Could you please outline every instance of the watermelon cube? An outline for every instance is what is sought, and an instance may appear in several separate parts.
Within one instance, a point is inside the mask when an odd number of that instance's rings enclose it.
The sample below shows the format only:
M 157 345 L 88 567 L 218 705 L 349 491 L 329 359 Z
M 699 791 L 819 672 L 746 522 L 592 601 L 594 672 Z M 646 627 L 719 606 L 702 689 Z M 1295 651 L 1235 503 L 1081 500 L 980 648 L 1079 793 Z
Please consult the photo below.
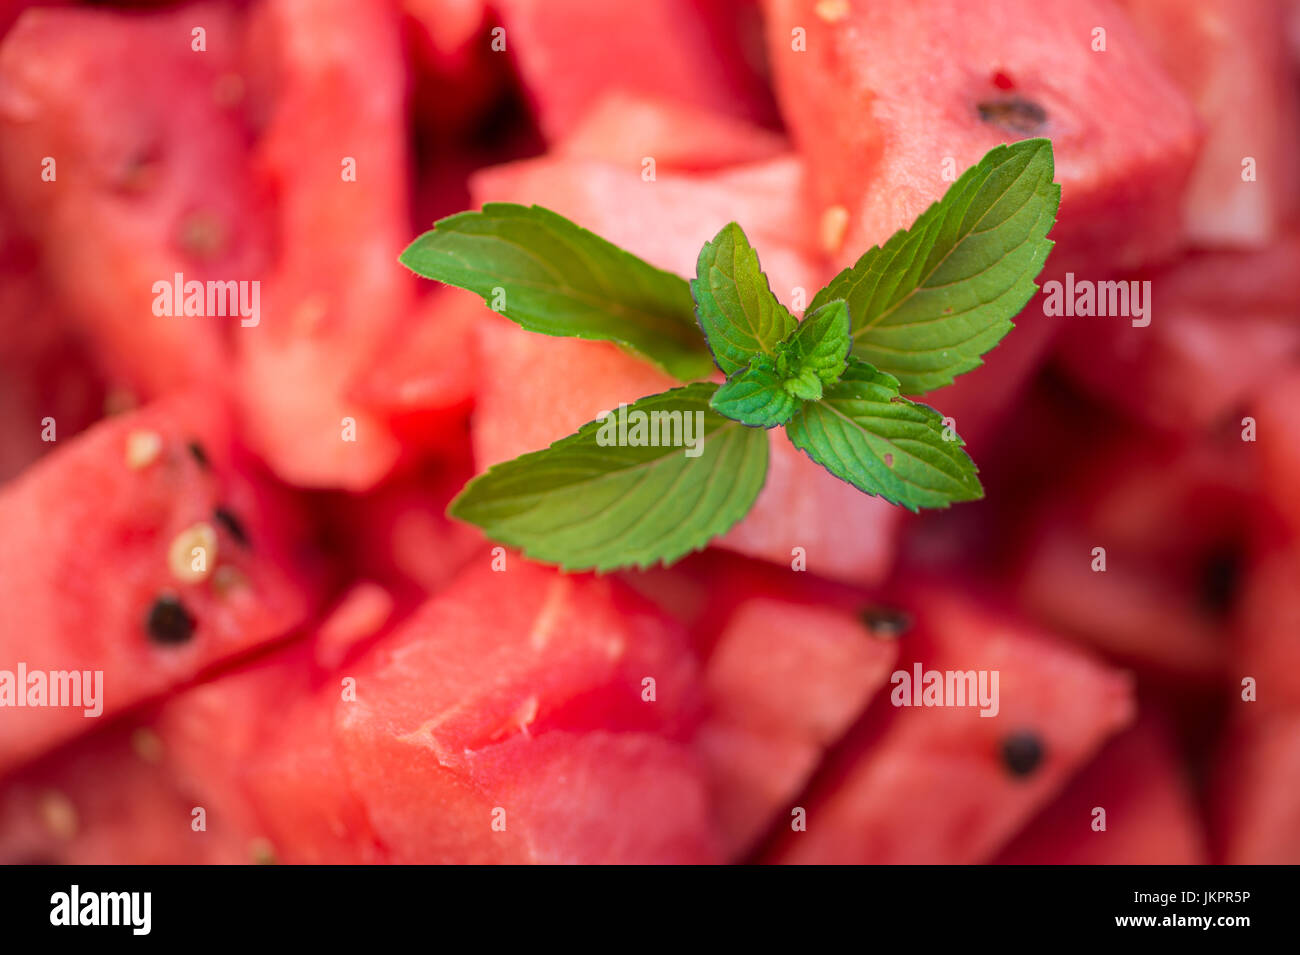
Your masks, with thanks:
M 701 771 L 686 748 L 654 734 L 552 731 L 533 736 L 519 734 L 465 754 L 453 768 L 420 739 L 404 739 L 364 720 L 343 728 L 351 777 L 365 787 L 367 814 L 394 863 L 699 864 L 720 861 Z
M 855 729 L 798 807 L 806 811 L 806 829 L 785 831 L 766 858 L 788 863 L 847 863 L 968 864 L 988 861 L 1097 749 L 1103 741 L 1133 718 L 1132 688 L 1128 675 L 1107 667 L 1036 630 L 956 592 L 949 582 L 918 590 L 905 603 L 917 624 L 903 637 L 891 689 L 878 695 L 866 721 Z M 998 673 L 995 716 L 991 707 L 967 705 L 925 705 L 923 686 L 932 670 L 955 695 L 934 697 L 947 704 L 958 703 L 951 675 L 986 672 L 986 689 L 992 689 L 992 673 Z M 899 673 L 922 679 L 904 684 Z
M 1300 106 L 1287 47 L 1284 4 L 1278 0 L 1120 0 L 1142 40 L 1150 46 L 1169 75 L 1190 98 L 1206 128 L 1205 142 L 1197 159 L 1185 199 L 1186 228 L 1189 239 L 1201 245 L 1261 247 L 1273 239 L 1300 207 L 1300 184 L 1291 172 L 1300 142 Z
M 463 437 L 477 376 L 474 328 L 485 307 L 481 299 L 460 289 L 446 287 L 435 290 L 400 322 L 369 369 L 363 371 L 352 392 L 357 401 L 379 417 L 407 451 L 454 448 L 458 439 Z
M 1300 284 L 1292 280 L 1300 255 L 1300 233 L 1291 231 L 1260 251 L 1205 251 L 1192 253 L 1169 267 L 1140 275 L 1153 289 L 1152 322 L 1144 327 L 1128 322 L 1078 318 L 1066 319 L 1055 357 L 1071 378 L 1099 401 L 1157 429 L 1184 434 L 1204 434 L 1222 426 L 1238 433 L 1244 413 L 1271 379 L 1286 373 L 1300 347 Z
M 1209 862 L 1204 828 L 1195 802 L 1191 781 L 1166 727 L 1155 717 L 1146 717 L 1105 745 L 1101 753 L 1072 779 L 1063 793 L 1021 832 L 994 860 L 1000 864 L 1033 865 L 1197 865 Z M 1095 812 L 1098 808 L 1105 810 L 1104 818 Z
M 1106 443 L 1094 446 L 1090 464 L 1081 468 L 1036 510 L 1018 574 L 1020 601 L 1041 621 L 1159 679 L 1173 678 L 1203 685 L 1219 680 L 1228 662 L 1228 633 L 1241 600 L 1240 592 L 1248 556 L 1255 545 L 1254 510 L 1243 446 L 1238 440 L 1193 445 L 1159 440 L 1148 432 L 1114 433 Z
M 94 354 L 112 381 L 147 398 L 173 388 L 223 382 L 225 342 L 244 319 L 239 315 L 184 315 L 160 308 L 175 302 L 176 282 L 256 281 L 266 260 L 266 237 L 260 194 L 243 157 L 248 133 L 238 100 L 242 84 L 236 19 L 226 5 L 200 5 L 187 10 L 145 14 L 85 9 L 32 9 L 25 12 L 0 46 L 0 184 L 36 244 L 60 303 L 94 346 Z M 191 29 L 200 22 L 206 31 L 206 53 L 191 51 Z
M 707 861 L 714 856 L 704 781 L 686 746 L 668 738 L 688 734 L 698 708 L 695 665 L 682 636 L 665 618 L 612 579 L 558 574 L 511 557 L 504 573 L 475 565 L 350 670 L 356 681 L 355 699 L 335 702 L 336 728 L 347 771 L 378 837 L 394 861 Z M 496 809 L 505 810 L 504 832 L 493 830 Z
M 503 28 L 504 48 L 512 55 L 548 140 L 559 139 L 576 125 L 602 91 L 617 90 L 672 99 L 749 120 L 769 120 L 774 112 L 766 86 L 754 65 L 753 51 L 745 41 L 758 38 L 757 13 L 750 4 L 736 0 L 661 0 L 655 4 L 613 5 L 597 0 L 493 0 Z
M 476 562 L 382 642 L 356 672 L 358 704 L 341 706 L 340 722 L 345 727 L 361 722 L 378 722 L 399 735 L 414 734 L 407 744 L 430 747 L 452 762 L 467 751 L 520 732 L 533 733 L 549 728 L 622 728 L 684 733 L 698 704 L 694 662 L 682 633 L 658 611 L 613 579 L 562 574 L 507 554 L 505 570 L 493 570 L 488 559 Z M 643 700 L 645 678 L 655 680 L 654 701 Z M 419 687 L 418 693 L 398 692 L 402 687 Z
M 751 848 L 776 817 L 788 812 L 827 749 L 849 729 L 874 693 L 886 683 L 898 650 L 895 641 L 877 639 L 858 618 L 842 611 L 767 598 L 755 598 L 740 604 L 718 640 L 704 670 L 705 693 L 711 711 L 697 738 L 713 780 L 713 798 L 721 836 L 730 855 L 738 858 Z
M 1051 266 L 1090 272 L 1130 266 L 1168 254 L 1182 239 L 1178 209 L 1199 141 L 1198 122 L 1190 103 L 1149 53 L 1126 18 L 1104 0 L 1044 4 L 1030 0 L 993 0 L 974 10 L 958 0 L 892 0 L 836 5 L 809 0 L 766 0 L 768 46 L 783 114 L 812 173 L 818 215 L 837 206 L 849 216 L 842 237 L 828 234 L 829 250 L 843 266 L 910 223 L 962 173 L 996 144 L 1040 135 L 1052 138 L 1062 195 Z
M 299 569 L 288 536 L 292 531 L 265 487 L 233 463 L 227 411 L 208 394 L 179 395 L 99 423 L 32 466 L 0 492 L 0 670 L 13 674 L 26 667 L 28 686 L 12 686 L 0 726 L 0 768 L 10 767 L 96 725 L 82 714 L 89 707 L 109 716 L 184 684 L 219 663 L 283 635 L 304 619 L 312 601 L 312 586 Z M 98 700 L 81 706 L 20 706 L 16 697 L 31 698 L 34 675 L 75 670 L 86 690 L 98 685 Z M 73 695 L 72 683 L 64 681 L 60 694 Z
M 48 417 L 53 419 L 55 439 L 71 438 L 97 420 L 103 412 L 106 390 L 92 354 L 73 323 L 53 302 L 48 286 L 34 273 L 38 255 L 28 243 L 16 237 L 0 208 L 0 341 L 5 342 L 0 354 L 0 482 L 7 480 L 57 445 L 57 441 L 44 441 Z
M 315 635 L 170 699 L 149 724 L 161 743 L 168 771 L 178 783 L 260 844 L 271 859 L 292 864 L 376 863 L 384 856 L 344 770 L 332 727 L 333 702 L 339 698 L 338 656 L 328 633 L 339 625 L 346 603 L 322 623 Z
M 395 464 L 401 447 L 383 417 L 353 397 L 351 390 L 371 366 L 398 321 L 413 307 L 414 281 L 393 263 L 409 239 L 403 57 L 398 11 L 386 4 L 268 0 L 254 16 L 249 42 L 278 78 L 271 92 L 269 124 L 257 144 L 254 163 L 275 200 L 274 227 L 294 240 L 282 244 L 262 294 L 262 317 L 257 327 L 238 329 L 238 386 L 244 427 L 252 445 L 280 477 L 295 485 L 362 490 L 374 486 Z M 340 113 L 338 102 L 353 104 Z
M 159 739 L 147 726 L 131 723 L 113 725 L 61 748 L 0 782 L 0 864 L 142 865 L 237 864 L 256 861 L 260 842 L 210 804 L 203 794 L 184 787 L 167 768 Z
M 467 571 L 390 635 L 338 667 L 326 634 L 339 625 L 346 601 L 314 637 L 168 702 L 154 723 L 178 779 L 265 842 L 276 858 L 286 862 L 711 861 L 717 857 L 703 775 L 684 741 L 694 725 L 699 704 L 693 659 L 673 624 L 611 579 L 563 576 L 509 556 L 507 572 L 494 572 L 486 561 Z M 504 833 L 492 828 L 497 807 L 506 810 Z M 645 677 L 655 678 L 653 700 L 646 697 Z

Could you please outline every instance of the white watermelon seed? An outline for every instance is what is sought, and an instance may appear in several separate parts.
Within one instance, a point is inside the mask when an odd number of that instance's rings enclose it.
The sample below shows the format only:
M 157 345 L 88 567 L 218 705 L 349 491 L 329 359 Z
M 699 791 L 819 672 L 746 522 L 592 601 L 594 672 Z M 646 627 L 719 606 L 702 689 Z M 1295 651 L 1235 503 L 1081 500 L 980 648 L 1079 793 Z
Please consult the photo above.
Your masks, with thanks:
M 834 255 L 838 253 L 843 243 L 849 222 L 850 213 L 844 205 L 834 205 L 826 209 L 821 217 L 820 230 L 820 237 L 823 249 L 828 255 Z
M 153 463 L 160 455 L 163 443 L 162 437 L 157 431 L 139 429 L 129 432 L 126 441 L 125 459 L 128 467 L 134 470 L 142 469 Z
M 814 9 L 817 16 L 826 22 L 833 23 L 844 19 L 850 12 L 848 0 L 819 0 Z
M 215 567 L 217 552 L 217 534 L 212 525 L 206 522 L 199 522 L 183 530 L 173 540 L 168 551 L 168 565 L 174 578 L 185 583 L 194 583 L 207 578 Z

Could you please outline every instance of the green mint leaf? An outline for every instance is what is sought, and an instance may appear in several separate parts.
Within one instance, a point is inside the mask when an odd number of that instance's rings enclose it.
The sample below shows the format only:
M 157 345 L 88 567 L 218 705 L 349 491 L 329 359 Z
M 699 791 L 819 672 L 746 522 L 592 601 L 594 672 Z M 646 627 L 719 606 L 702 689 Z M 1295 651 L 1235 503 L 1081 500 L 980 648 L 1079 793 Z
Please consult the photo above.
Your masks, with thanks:
M 689 287 L 683 278 L 658 269 L 557 214 L 541 207 L 489 202 L 480 212 L 463 212 L 443 219 L 409 245 L 400 257 L 401 262 L 419 275 L 476 292 L 489 305 L 526 329 L 543 334 L 613 341 L 647 358 L 682 381 L 706 377 L 713 372 L 708 350 L 700 336 Z
M 804 404 L 785 425 L 792 443 L 836 476 L 862 490 L 911 509 L 945 507 L 956 501 L 974 500 L 984 496 L 974 466 L 954 432 L 947 440 L 942 418 L 935 410 L 900 397 L 898 380 L 853 357 L 840 381 L 828 387 L 822 401 Z
M 770 359 L 756 359 L 750 367 L 734 375 L 716 391 L 710 403 L 714 410 L 731 419 L 753 427 L 770 428 L 789 420 L 797 405 L 796 397 L 785 387 L 785 383 L 775 370 Z
M 768 435 L 717 414 L 708 407 L 716 385 L 697 383 L 638 400 L 586 425 L 547 448 L 495 466 L 469 483 L 448 507 L 450 515 L 481 527 L 493 540 L 521 549 L 526 556 L 571 570 L 598 570 L 671 563 L 731 528 L 750 510 L 765 480 L 768 458 Z M 632 443 L 665 438 L 665 420 L 669 447 Z
M 850 335 L 850 318 L 847 305 L 843 300 L 836 300 L 810 312 L 785 341 L 778 345 L 777 371 L 785 369 L 788 377 L 807 380 L 809 373 L 819 383 L 811 400 L 822 397 L 820 385 L 830 385 L 838 381 L 845 368 L 852 341 Z
M 766 275 L 762 272 L 757 255 L 739 225 L 733 222 L 724 227 L 713 240 L 704 245 L 697 260 L 697 278 L 689 282 L 698 318 L 718 368 L 729 377 L 747 368 L 753 359 L 761 355 L 774 356 L 776 347 L 797 327 L 796 319 L 772 293 Z
M 1061 190 L 1054 182 L 1053 149 L 1047 139 L 1032 139 L 994 148 L 956 181 L 943 198 L 928 208 L 909 229 L 896 233 L 882 246 L 867 251 L 853 267 L 840 273 L 812 299 L 810 310 L 834 299 L 846 299 L 853 322 L 854 355 L 898 379 L 904 394 L 921 394 L 952 382 L 953 378 L 982 364 L 981 358 L 1013 327 L 1011 320 L 1034 295 L 1036 278 L 1053 243 L 1045 238 L 1054 222 Z

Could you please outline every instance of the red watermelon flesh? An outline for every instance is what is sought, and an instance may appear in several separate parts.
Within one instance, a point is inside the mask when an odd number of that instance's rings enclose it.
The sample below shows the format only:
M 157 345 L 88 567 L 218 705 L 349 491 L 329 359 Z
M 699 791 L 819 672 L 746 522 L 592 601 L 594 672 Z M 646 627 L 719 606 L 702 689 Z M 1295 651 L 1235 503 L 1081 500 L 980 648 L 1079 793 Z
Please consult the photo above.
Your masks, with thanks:
M 1256 419 L 1256 441 L 1258 448 L 1262 489 L 1276 511 L 1282 515 L 1290 528 L 1300 531 L 1300 497 L 1295 493 L 1300 481 L 1300 431 L 1295 422 L 1295 410 L 1300 407 L 1300 372 L 1293 371 L 1280 377 L 1262 389 L 1251 409 Z
M 485 306 L 479 297 L 459 289 L 447 287 L 434 290 L 412 311 L 383 346 L 372 367 L 360 378 L 352 392 L 357 400 L 386 420 L 386 426 L 402 440 L 403 448 L 446 448 L 463 434 L 477 376 L 474 327 Z
M 276 728 L 249 759 L 243 776 L 245 791 L 257 811 L 262 830 L 280 859 L 292 864 L 372 864 L 390 860 L 361 797 L 370 784 L 365 780 L 354 780 L 347 771 L 344 752 L 334 729 L 333 704 L 341 694 L 341 676 L 339 682 L 288 708 Z M 427 802 L 411 801 L 404 807 L 410 815 L 419 816 L 427 812 Z
M 1300 204 L 1300 186 L 1293 173 L 1300 116 L 1294 76 L 1288 56 L 1284 4 L 1276 0 L 1120 0 L 1144 42 L 1155 52 L 1166 71 L 1191 99 L 1206 128 L 1206 135 L 1185 198 L 1186 233 L 1193 242 L 1210 246 L 1231 245 L 1262 246 L 1275 237 Z M 1255 179 L 1243 181 L 1243 161 L 1248 157 L 1255 161 Z
M 1284 0 L 1284 12 L 1286 20 L 1286 32 L 1288 43 L 1289 55 L 1293 68 L 1300 69 L 1300 0 Z
M 241 86 L 235 24 L 228 8 L 204 5 L 181 11 L 143 15 L 84 9 L 35 9 L 26 12 L 0 47 L 0 150 L 5 156 L 3 189 L 40 247 L 43 265 L 69 314 L 85 332 L 111 379 L 148 397 L 170 388 L 221 384 L 224 340 L 239 327 L 240 316 L 155 315 L 157 281 L 244 281 L 258 278 L 266 249 L 257 193 L 243 158 L 247 135 L 237 101 Z M 191 52 L 191 27 L 205 24 L 207 52 Z M 44 156 L 56 160 L 54 182 L 41 179 Z
M 1154 718 L 1145 718 L 1107 743 L 1099 755 L 1077 774 L 1063 793 L 1031 822 L 996 858 L 996 863 L 1022 865 L 1197 865 L 1209 862 L 1204 829 L 1194 799 L 1191 782 L 1167 730 Z M 1094 830 L 1094 808 L 1105 809 L 1105 831 Z
M 331 671 L 336 670 L 347 660 L 354 658 L 366 645 L 384 635 L 396 621 L 400 612 L 393 595 L 383 586 L 372 581 L 362 580 L 350 585 L 318 630 L 314 644 L 314 658 L 317 665 Z
M 596 417 L 599 412 L 674 387 L 678 383 L 643 360 L 627 354 L 608 343 L 555 338 L 525 332 L 506 320 L 490 317 L 480 325 L 481 380 L 472 426 L 475 462 L 481 468 L 549 445 Z M 807 567 L 813 572 L 862 584 L 879 581 L 888 570 L 902 511 L 837 479 L 793 447 L 782 432 L 772 432 L 767 480 L 750 514 L 716 543 L 722 547 L 789 567 L 796 556 L 795 548 L 802 548 Z
M 771 98 L 745 45 L 744 23 L 753 27 L 757 12 L 749 4 L 728 0 L 662 0 L 653 4 L 612 5 L 598 0 L 492 0 L 504 29 L 503 38 L 536 109 L 541 127 L 551 141 L 560 138 L 574 127 L 602 92 L 611 90 L 654 95 L 754 121 L 772 118 Z
M 800 803 L 807 810 L 807 831 L 788 831 L 767 858 L 785 863 L 851 863 L 968 864 L 988 861 L 1099 747 L 1100 743 L 1133 717 L 1130 678 L 1027 626 L 954 593 L 947 584 L 937 584 L 905 602 L 918 621 L 899 646 L 898 670 L 913 674 L 915 666 L 942 671 L 999 671 L 998 716 L 981 718 L 979 707 L 894 707 L 890 699 L 904 689 L 900 683 L 878 697 L 868 717 L 838 751 Z M 1040 760 L 1013 772 L 1002 751 L 1009 744 L 1022 749 L 1027 738 L 1038 741 Z
M 1234 690 L 1240 692 L 1240 680 L 1249 676 L 1256 681 L 1257 702 L 1252 704 L 1266 710 L 1293 709 L 1300 705 L 1300 546 L 1293 543 L 1287 546 L 1265 549 L 1255 557 L 1246 579 L 1232 645 L 1235 652 L 1232 671 Z
M 602 97 L 555 147 L 557 153 L 582 159 L 599 160 L 634 170 L 640 176 L 645 158 L 653 158 L 657 169 L 703 171 L 770 159 L 789 152 L 789 143 L 767 128 L 694 105 L 661 98 L 614 91 Z
M 520 734 L 467 754 L 454 770 L 443 763 L 434 750 L 365 722 L 344 727 L 352 778 L 365 789 L 369 816 L 394 863 L 493 864 L 700 864 L 720 861 L 702 773 L 687 749 L 653 734 L 551 731 L 534 736 Z
M 104 408 L 105 388 L 91 352 L 77 329 L 53 302 L 47 286 L 35 273 L 36 252 L 25 242 L 14 236 L 4 213 L 0 209 L 0 339 L 5 345 L 0 351 L 0 482 L 6 481 L 41 456 L 57 447 L 57 441 L 42 440 L 49 418 L 53 418 L 56 439 L 69 439 L 97 420 Z
M 17 19 L 27 8 L 36 5 L 37 0 L 0 0 L 0 38 L 4 37 Z M 42 2 L 41 6 L 56 6 L 60 4 L 60 0 L 48 0 L 48 2 Z
M 362 495 L 332 495 L 322 502 L 321 511 L 332 539 L 337 539 L 351 574 L 374 578 L 403 600 L 419 600 L 443 588 L 475 554 L 486 554 L 486 542 L 479 528 L 448 518 L 445 508 L 474 474 L 467 460 L 430 459 Z
M 1216 680 L 1227 662 L 1226 627 L 1200 610 L 1189 596 L 1141 558 L 1110 547 L 1107 551 L 1107 571 L 1102 573 L 1091 570 L 1093 537 L 1066 526 L 1043 528 L 1043 537 L 1026 560 L 1021 596 L 1029 610 L 1046 623 L 1078 637 L 1100 651 L 1148 672 L 1153 670 L 1204 683 Z
M 234 864 L 255 861 L 256 843 L 232 821 L 222 816 L 197 793 L 180 785 L 163 763 L 158 738 L 146 727 L 118 724 L 59 749 L 0 783 L 0 864 L 143 865 Z M 195 807 L 205 809 L 201 830 L 196 830 Z
M 821 575 L 814 565 L 801 571 L 791 566 L 745 557 L 723 549 L 708 549 L 688 556 L 669 567 L 657 566 L 644 570 L 618 572 L 616 576 L 685 627 L 698 657 L 709 658 L 735 613 L 753 600 L 771 599 L 795 607 L 837 612 L 842 617 L 856 616 L 877 603 L 869 590 Z
M 1205 683 L 1218 679 L 1227 663 L 1229 630 L 1237 603 L 1244 561 L 1255 545 L 1252 516 L 1257 506 L 1250 495 L 1242 444 L 1234 433 L 1222 442 L 1190 446 L 1158 440 L 1145 432 L 1134 432 L 1096 448 L 1091 465 L 1081 468 L 1038 512 L 1019 574 L 1021 601 L 1040 620 L 1152 675 Z M 1096 546 L 1105 549 L 1105 571 L 1093 570 Z
M 277 513 L 273 518 L 263 487 L 231 464 L 228 412 L 209 395 L 181 395 L 101 422 L 35 464 L 0 493 L 0 669 L 12 671 L 22 662 L 28 671 L 103 670 L 103 714 L 110 715 L 188 682 L 217 663 L 284 634 L 305 617 L 311 599 Z M 6 708 L 0 738 L 0 766 L 11 766 L 95 725 L 78 707 Z M 173 556 L 178 540 L 200 523 L 208 530 L 189 544 L 201 543 L 207 576 L 192 575 L 194 549 L 186 544 Z M 207 542 L 215 534 L 215 554 Z
M 876 689 L 885 683 L 899 650 L 895 641 L 875 638 L 861 620 L 843 611 L 766 598 L 748 599 L 736 610 L 709 658 L 703 680 L 713 714 L 759 731 L 788 732 L 824 747 L 848 727 Z
M 343 726 L 375 721 L 415 745 L 430 747 L 451 763 L 463 754 L 516 733 L 536 733 L 548 728 L 647 728 L 684 733 L 698 704 L 693 659 L 677 626 L 614 579 L 562 574 L 507 554 L 505 571 L 494 571 L 487 560 L 474 563 L 379 646 L 357 673 L 359 704 L 341 708 Z M 656 681 L 655 701 L 644 701 L 642 682 L 648 676 Z
M 268 842 L 278 860 L 290 862 L 450 861 L 458 856 L 433 832 L 412 843 L 391 828 L 433 826 L 464 777 L 461 766 L 432 780 L 419 774 L 422 733 L 401 733 L 403 713 L 422 713 L 420 699 L 458 693 L 444 730 L 427 732 L 471 759 L 465 741 L 477 746 L 476 783 L 525 800 L 560 799 L 552 784 L 515 780 L 509 768 L 518 759 L 526 771 L 546 772 L 531 748 L 503 747 L 493 727 L 514 718 L 537 719 L 527 731 L 539 732 L 548 720 L 557 725 L 617 725 L 616 710 L 632 715 L 625 725 L 669 725 L 687 718 L 692 665 L 679 643 L 643 609 L 604 597 L 611 582 L 553 574 L 520 562 L 508 573 L 470 570 L 446 595 L 348 670 L 334 670 L 320 655 L 324 635 L 337 622 L 337 611 L 311 640 L 169 702 L 155 724 L 180 776 Z M 651 794 L 691 792 L 699 802 L 699 781 L 677 746 L 634 733 L 630 742 L 596 746 L 589 760 L 586 742 L 536 750 L 601 786 L 628 786 L 607 796 L 625 802 L 642 786 Z M 657 703 L 640 702 L 642 671 L 659 677 Z M 358 703 L 340 702 L 343 675 L 356 679 Z M 465 819 L 477 857 L 491 844 Z M 624 764 L 644 756 L 649 764 L 635 773 Z M 371 812 L 388 826 L 372 831 Z M 338 736 L 334 714 L 338 707 L 343 730 Z M 622 646 L 622 663 L 610 656 Z M 620 666 L 627 673 L 609 682 Z
M 895 642 L 874 638 L 862 622 L 846 612 L 759 597 L 744 602 L 733 615 L 705 666 L 704 682 L 710 713 L 698 739 L 713 782 L 715 811 L 725 845 L 733 857 L 744 853 L 783 810 L 788 810 L 826 751 L 854 722 L 873 694 L 886 683 L 898 650 Z
M 1221 864 L 1300 865 L 1300 715 L 1293 711 L 1239 720 L 1222 738 L 1220 755 L 1214 769 L 1211 790 L 1211 822 L 1216 862 Z M 1236 703 L 1249 708 L 1256 704 Z
M 278 83 L 272 91 L 270 123 L 257 147 L 256 162 L 276 198 L 274 217 L 280 233 L 295 239 L 282 245 L 262 297 L 262 319 L 258 327 L 238 329 L 243 424 L 253 446 L 281 478 L 296 485 L 360 490 L 372 486 L 392 468 L 401 448 L 383 418 L 351 396 L 351 387 L 367 371 L 397 321 L 413 307 L 414 282 L 394 263 L 408 240 L 405 78 L 398 13 L 385 4 L 267 0 L 258 9 L 249 43 L 274 61 Z M 355 160 L 355 182 L 344 179 L 348 158 Z
M 610 578 L 563 575 L 509 556 L 508 570 L 494 573 L 487 565 L 472 567 L 355 667 L 356 702 L 337 702 L 336 725 L 348 772 L 379 838 L 395 861 L 705 861 L 710 843 L 703 780 L 685 748 L 658 734 L 684 735 L 698 706 L 693 658 L 676 628 Z M 493 837 L 491 811 L 502 805 L 523 839 Z M 681 799 L 678 813 L 631 815 L 627 808 L 668 798 Z M 645 677 L 655 679 L 655 700 L 643 698 Z M 557 814 L 562 805 L 571 815 L 564 825 Z
M 170 774 L 189 790 L 198 793 L 225 818 L 237 822 L 241 830 L 255 835 L 275 860 L 291 864 L 372 863 L 384 860 L 361 802 L 347 778 L 332 728 L 333 703 L 340 698 L 341 682 L 326 634 L 341 621 L 336 609 L 313 636 L 176 697 L 162 707 L 152 725 L 162 744 Z
M 1093 397 L 1155 427 L 1174 432 L 1203 432 L 1225 423 L 1238 430 L 1243 410 L 1272 378 L 1282 373 L 1300 354 L 1300 286 L 1293 278 L 1300 256 L 1300 234 L 1293 231 L 1259 252 L 1194 252 L 1170 267 L 1132 278 L 1151 282 L 1151 324 L 1142 328 L 1122 319 L 1066 318 L 1056 360 Z
M 768 43 L 783 114 L 811 169 L 819 211 L 839 205 L 850 214 L 844 240 L 831 249 L 842 266 L 912 221 L 945 191 L 953 179 L 998 143 L 1040 135 L 1052 138 L 1062 198 L 1051 264 L 1091 271 L 1130 266 L 1169 253 L 1181 240 L 1178 206 L 1197 147 L 1199 126 L 1189 103 L 1143 46 L 1125 17 L 1103 0 L 1045 4 L 1027 0 L 993 0 L 975 12 L 957 0 L 897 0 L 849 5 L 844 11 L 810 0 L 767 0 Z M 1106 29 L 1106 52 L 1093 52 L 1093 29 Z M 806 51 L 793 48 L 792 29 L 806 29 Z
M 145 723 L 158 740 L 161 760 L 175 782 L 244 831 L 261 835 L 261 823 L 247 792 L 246 765 L 271 737 L 278 726 L 310 692 L 317 674 L 313 667 L 312 643 L 298 641 L 171 697 Z
M 433 48 L 442 59 L 454 61 L 466 55 L 468 47 L 479 37 L 487 17 L 487 0 L 401 0 L 400 5 L 404 13 L 417 24 Z

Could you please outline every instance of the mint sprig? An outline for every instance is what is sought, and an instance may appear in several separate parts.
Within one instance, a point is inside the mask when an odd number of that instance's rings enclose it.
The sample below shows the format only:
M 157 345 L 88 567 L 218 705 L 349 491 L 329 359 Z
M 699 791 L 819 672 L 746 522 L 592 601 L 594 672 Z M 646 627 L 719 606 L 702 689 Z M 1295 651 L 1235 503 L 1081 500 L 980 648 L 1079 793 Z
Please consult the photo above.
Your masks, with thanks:
M 475 291 L 525 329 L 547 334 L 613 341 L 649 359 L 684 382 L 708 376 L 714 365 L 727 377 L 722 385 L 698 382 L 612 409 L 549 447 L 497 465 L 467 484 L 448 512 L 538 560 L 576 571 L 671 563 L 728 530 L 748 513 L 763 486 L 769 457 L 765 428 L 784 426 L 792 443 L 842 481 L 914 511 L 983 497 L 976 466 L 938 411 L 902 397 L 938 388 L 975 367 L 1012 327 L 1011 320 L 1029 299 L 1052 243 L 1047 238 L 1059 202 L 1050 142 L 1041 138 L 994 148 L 909 228 L 868 252 L 816 294 L 801 322 L 777 299 L 743 230 L 732 222 L 702 248 L 691 283 L 644 262 L 547 209 L 498 203 L 442 220 L 405 250 L 401 261 L 420 275 Z

